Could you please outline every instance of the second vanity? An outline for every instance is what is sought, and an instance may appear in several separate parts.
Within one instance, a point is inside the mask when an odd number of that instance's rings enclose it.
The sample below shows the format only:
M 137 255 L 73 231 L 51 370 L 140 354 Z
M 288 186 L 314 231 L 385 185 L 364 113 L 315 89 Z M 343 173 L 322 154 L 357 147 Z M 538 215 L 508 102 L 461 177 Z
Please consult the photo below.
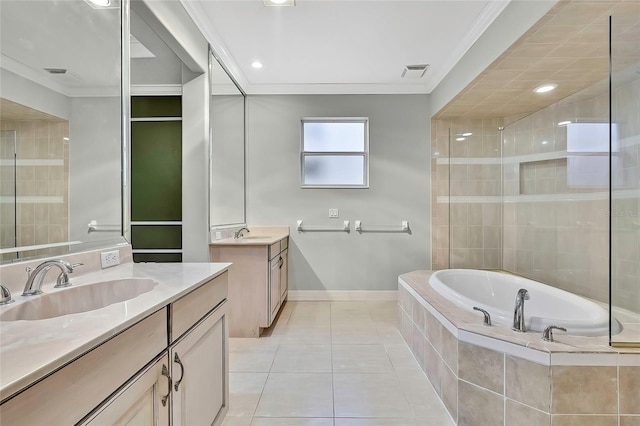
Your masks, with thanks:
M 43 295 L 29 297 L 64 296 L 66 291 L 135 280 L 153 282 L 153 286 L 135 297 L 92 310 L 42 319 L 12 319 L 15 309 L 26 302 L 19 293 L 14 293 L 15 303 L 0 308 L 0 416 L 3 425 L 72 424 L 169 424 L 177 425 L 221 424 L 228 409 L 228 313 L 227 292 L 229 264 L 137 264 L 129 263 L 74 278 L 71 274 L 72 288 L 56 290 L 46 286 Z
M 229 331 L 230 337 L 259 337 L 262 330 L 271 326 L 288 295 L 288 244 L 289 228 L 250 227 L 250 231 L 239 238 L 226 238 L 214 241 L 210 245 L 210 261 L 215 262 L 229 262 L 234 264 L 229 268 L 229 302 L 230 306 Z

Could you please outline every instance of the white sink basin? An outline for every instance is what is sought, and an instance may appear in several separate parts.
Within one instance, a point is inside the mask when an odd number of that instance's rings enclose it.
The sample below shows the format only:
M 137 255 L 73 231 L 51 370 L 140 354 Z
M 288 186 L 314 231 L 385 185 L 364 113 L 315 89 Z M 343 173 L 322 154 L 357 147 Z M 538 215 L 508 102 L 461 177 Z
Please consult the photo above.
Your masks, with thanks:
M 270 236 L 254 235 L 250 236 L 244 236 L 238 239 L 241 240 L 246 240 L 263 239 L 267 239 L 271 238 Z
M 35 320 L 39 320 L 95 310 L 116 303 L 127 301 L 152 290 L 158 283 L 152 279 L 138 278 L 131 278 L 100 282 L 66 289 L 37 296 L 31 296 L 29 300 L 23 303 L 17 303 L 9 307 L 0 314 L 0 321 Z

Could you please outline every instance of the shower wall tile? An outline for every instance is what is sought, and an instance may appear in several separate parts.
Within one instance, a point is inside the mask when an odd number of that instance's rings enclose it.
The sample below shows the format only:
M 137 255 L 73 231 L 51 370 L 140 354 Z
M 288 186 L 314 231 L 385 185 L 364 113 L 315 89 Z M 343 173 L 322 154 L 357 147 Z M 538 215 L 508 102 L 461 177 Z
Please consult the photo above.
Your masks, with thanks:
M 617 414 L 618 408 L 618 383 L 617 376 L 618 372 L 616 367 L 564 366 L 553 366 L 551 370 L 552 378 L 552 400 L 551 405 L 552 413 L 599 414 Z
M 459 400 L 463 402 L 459 405 L 458 420 L 458 425 L 463 426 L 481 425 L 486 426 L 504 426 L 504 397 L 476 386 L 460 380 L 458 386 Z
M 552 415 L 552 426 L 618 426 L 618 420 L 617 416 L 589 415 Z
M 633 414 L 640 415 L 640 367 L 627 367 L 621 366 L 619 369 L 619 377 L 620 405 L 619 409 L 621 414 Z
M 546 412 L 550 412 L 551 396 L 551 371 L 549 367 L 511 356 L 506 356 L 505 371 L 505 394 L 507 397 L 524 404 Z
M 551 415 L 547 412 L 543 412 L 509 399 L 506 399 L 505 414 L 505 425 L 514 426 L 551 426 Z
M 504 394 L 504 354 L 467 343 L 460 342 L 458 346 L 458 356 L 459 360 L 458 371 L 459 378 L 476 385 L 494 392 Z
M 68 145 L 64 139 L 68 137 L 68 123 L 60 121 L 36 120 L 14 121 L 0 121 L 0 127 L 4 130 L 15 130 L 17 143 L 16 192 L 18 196 L 62 197 L 62 201 L 51 214 L 48 207 L 53 205 L 48 203 L 19 203 L 17 218 L 17 246 L 60 242 L 68 240 L 68 178 L 69 174 Z M 21 160 L 60 160 L 61 165 L 20 165 Z M 12 232 L 7 228 L 7 232 Z
M 640 426 L 640 416 L 620 416 L 620 421 L 619 426 Z
M 442 370 L 441 383 L 441 397 L 445 407 L 455 421 L 460 421 L 459 413 L 459 409 L 467 403 L 464 399 L 460 399 L 461 395 L 459 395 L 459 383 L 461 383 L 452 370 L 445 366 Z M 464 402 L 462 404 L 458 404 L 459 399 Z

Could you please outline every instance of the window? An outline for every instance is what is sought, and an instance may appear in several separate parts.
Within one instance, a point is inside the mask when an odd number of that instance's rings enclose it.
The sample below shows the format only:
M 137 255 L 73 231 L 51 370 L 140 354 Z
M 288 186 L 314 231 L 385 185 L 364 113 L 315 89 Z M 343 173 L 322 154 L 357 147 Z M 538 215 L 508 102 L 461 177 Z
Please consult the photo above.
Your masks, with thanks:
M 368 188 L 368 118 L 304 118 L 302 122 L 301 179 L 303 188 Z

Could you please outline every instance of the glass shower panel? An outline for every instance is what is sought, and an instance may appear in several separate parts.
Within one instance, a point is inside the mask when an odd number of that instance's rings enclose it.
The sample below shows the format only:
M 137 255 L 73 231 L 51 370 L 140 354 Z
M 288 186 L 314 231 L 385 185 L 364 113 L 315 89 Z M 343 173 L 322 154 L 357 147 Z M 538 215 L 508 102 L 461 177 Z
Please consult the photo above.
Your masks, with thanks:
M 623 325 L 621 333 L 612 326 L 611 341 L 612 346 L 640 346 L 640 150 L 640 42 L 640 24 L 637 16 L 611 16 L 610 30 L 611 73 L 610 77 L 611 167 L 612 172 L 610 218 L 611 233 L 610 256 L 611 314 Z
M 16 157 L 17 139 L 15 130 L 2 130 L 0 133 L 0 249 L 15 247 L 17 242 L 16 205 Z M 7 260 L 8 255 L 3 255 L 2 260 Z M 15 253 L 10 256 L 15 257 Z
M 589 88 L 589 95 L 578 94 L 509 124 L 503 131 L 504 233 L 503 243 L 504 269 L 564 290 L 606 303 L 609 298 L 608 283 L 608 146 L 603 151 L 603 144 L 608 145 L 608 129 L 604 137 L 601 129 L 607 126 L 608 106 L 606 88 Z

